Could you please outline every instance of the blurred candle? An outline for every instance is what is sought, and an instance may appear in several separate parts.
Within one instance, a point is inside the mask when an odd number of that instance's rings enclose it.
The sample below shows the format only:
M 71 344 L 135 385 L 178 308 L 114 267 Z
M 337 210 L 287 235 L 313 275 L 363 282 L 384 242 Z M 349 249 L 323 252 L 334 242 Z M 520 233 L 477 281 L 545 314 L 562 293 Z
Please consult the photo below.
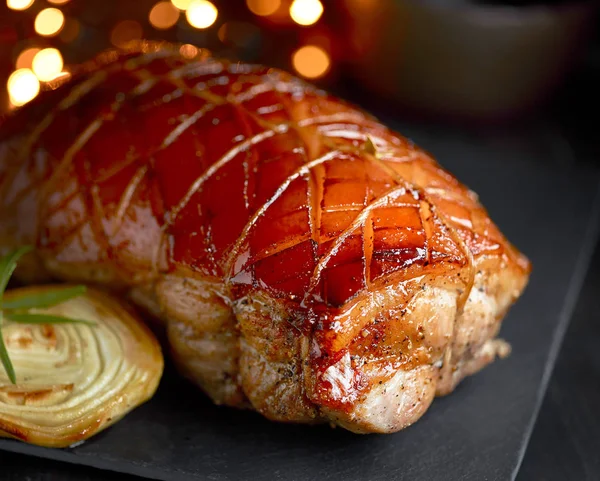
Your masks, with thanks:
M 170 1 L 162 1 L 155 4 L 150 11 L 149 16 L 149 21 L 152 26 L 158 29 L 167 29 L 176 24 L 179 18 L 179 11 Z
M 203 29 L 210 27 L 216 21 L 218 14 L 217 8 L 208 0 L 193 0 L 189 5 L 186 12 L 186 17 L 190 25 L 194 27 L 194 28 Z
M 326 51 L 319 47 L 311 45 L 301 47 L 293 53 L 292 60 L 293 67 L 298 73 L 304 77 L 313 79 L 321 77 L 327 73 L 330 67 L 331 62 L 329 56 Z
M 7 82 L 7 88 L 9 95 L 10 102 L 15 106 L 20 106 L 30 101 L 36 97 L 40 89 L 40 85 L 38 79 L 30 69 L 24 68 L 17 70 L 11 74 Z
M 48 0 L 49 3 L 56 5 L 60 5 L 65 4 L 69 2 L 69 0 Z
M 56 48 L 46 48 L 39 51 L 34 57 L 32 63 L 32 69 L 34 73 L 40 81 L 49 81 L 55 78 L 61 73 L 63 66 L 63 59 L 61 54 Z
M 281 4 L 281 0 L 246 0 L 247 5 L 250 11 L 255 14 L 259 16 L 268 16 L 273 14 L 280 8 Z
M 290 7 L 290 15 L 293 20 L 300 25 L 306 26 L 311 25 L 317 22 L 323 13 L 323 4 L 318 0 L 294 0 Z

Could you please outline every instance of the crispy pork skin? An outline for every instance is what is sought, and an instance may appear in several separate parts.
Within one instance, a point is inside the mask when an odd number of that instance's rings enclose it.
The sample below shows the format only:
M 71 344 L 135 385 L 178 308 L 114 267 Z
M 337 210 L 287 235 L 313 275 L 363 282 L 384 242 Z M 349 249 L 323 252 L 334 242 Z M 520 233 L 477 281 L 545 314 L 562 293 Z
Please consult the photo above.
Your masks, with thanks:
M 0 125 L 0 251 L 30 243 L 37 248 L 17 272 L 25 283 L 61 279 L 104 286 L 124 296 L 161 322 L 180 370 L 218 403 L 255 409 L 271 420 L 294 422 L 330 422 L 360 433 L 397 431 L 418 420 L 436 396 L 450 393 L 461 380 L 510 350 L 506 343 L 496 338 L 504 315 L 526 286 L 530 264 L 499 232 L 474 194 L 423 151 L 364 112 L 284 72 L 266 67 L 215 59 L 202 50 L 194 60 L 182 57 L 176 47 L 145 43 L 128 53 L 109 52 L 76 71 L 71 79 L 18 110 Z

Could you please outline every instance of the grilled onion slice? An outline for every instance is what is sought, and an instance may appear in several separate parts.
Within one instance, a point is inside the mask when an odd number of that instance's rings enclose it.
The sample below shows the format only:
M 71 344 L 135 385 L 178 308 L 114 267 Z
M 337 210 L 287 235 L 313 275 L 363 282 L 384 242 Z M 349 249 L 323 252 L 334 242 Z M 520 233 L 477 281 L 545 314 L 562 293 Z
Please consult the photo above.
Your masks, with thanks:
M 133 314 L 114 298 L 97 290 L 89 289 L 86 294 L 52 307 L 30 311 L 93 321 L 94 326 L 78 323 L 44 325 L 16 324 L 4 318 L 3 335 L 17 375 L 17 385 L 12 385 L 4 371 L 0 370 L 0 436 L 16 438 L 26 442 L 49 447 L 64 447 L 88 438 L 114 423 L 154 394 L 163 371 L 163 359 L 159 343 L 146 326 Z M 42 292 L 48 286 L 39 286 L 9 291 L 3 297 L 8 300 L 22 293 L 32 294 Z

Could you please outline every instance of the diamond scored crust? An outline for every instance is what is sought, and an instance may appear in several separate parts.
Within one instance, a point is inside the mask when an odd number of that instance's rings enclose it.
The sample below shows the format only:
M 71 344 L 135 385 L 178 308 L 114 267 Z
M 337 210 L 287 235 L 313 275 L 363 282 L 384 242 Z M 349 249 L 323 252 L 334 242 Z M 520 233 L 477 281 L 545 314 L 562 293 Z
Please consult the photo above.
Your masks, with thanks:
M 444 171 L 431 157 L 362 112 L 281 71 L 253 65 L 230 63 L 202 54 L 190 62 L 167 48 L 134 56 L 127 62 L 104 61 L 95 66 L 92 74 L 77 76 L 65 87 L 46 94 L 60 97 L 49 111 L 40 100 L 40 121 L 15 155 L 27 160 L 27 169 L 37 170 L 33 178 L 47 183 L 37 201 L 47 223 L 40 244 L 57 252 L 78 246 L 82 262 L 93 256 L 136 258 L 137 268 L 151 277 L 161 270 L 182 269 L 227 279 L 236 297 L 255 285 L 302 304 L 320 303 L 337 308 L 392 276 L 415 276 L 440 263 L 472 267 L 472 256 L 508 248 L 507 255 L 517 256 L 480 206 L 475 195 Z M 132 241 L 127 229 L 145 229 L 145 235 Z M 33 183 L 13 198 L 13 204 L 35 187 Z M 100 248 L 85 246 L 87 236 L 93 236 Z M 153 245 L 151 259 L 143 256 L 145 244 Z M 20 175 L 17 168 L 7 175 Z

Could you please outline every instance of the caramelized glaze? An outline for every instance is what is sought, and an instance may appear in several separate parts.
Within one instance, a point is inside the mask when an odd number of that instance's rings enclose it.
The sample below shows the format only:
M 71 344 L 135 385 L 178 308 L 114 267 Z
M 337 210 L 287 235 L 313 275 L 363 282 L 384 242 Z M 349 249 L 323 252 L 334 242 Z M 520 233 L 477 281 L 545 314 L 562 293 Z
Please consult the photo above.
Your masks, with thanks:
M 144 53 L 108 54 L 84 68 L 62 87 L 44 94 L 4 123 L 0 131 L 4 138 L 0 159 L 0 194 L 5 244 L 35 242 L 41 260 L 53 276 L 85 278 L 123 288 L 142 289 L 150 305 L 158 298 L 158 317 L 172 311 L 161 293 L 165 276 L 211 281 L 210 294 L 232 308 L 244 337 L 249 324 L 240 318 L 241 302 L 258 296 L 277 303 L 295 347 L 285 347 L 305 352 L 306 363 L 295 363 L 294 372 L 304 378 L 306 403 L 346 412 L 371 389 L 374 379 L 390 379 L 396 371 L 430 366 L 451 349 L 449 341 L 433 347 L 425 337 L 423 324 L 403 320 L 409 304 L 421 290 L 431 286 L 453 292 L 452 309 L 460 314 L 468 302 L 483 259 L 494 258 L 519 278 L 509 297 L 511 303 L 524 287 L 530 264 L 500 233 L 472 192 L 441 168 L 430 156 L 365 113 L 279 70 L 215 59 L 203 51 L 192 61 L 182 58 L 174 49 L 149 46 Z M 224 375 L 231 388 L 219 401 L 242 405 L 249 394 L 237 369 L 228 367 Z M 243 362 L 246 347 L 228 338 L 234 365 Z M 213 335 L 233 329 L 232 313 L 222 315 Z M 366 361 L 383 368 L 368 375 L 362 368 Z M 199 382 L 218 401 L 218 396 L 205 378 Z M 332 374 L 331 367 L 345 362 L 344 374 Z M 16 220 L 26 214 L 38 220 L 32 225 Z M 195 328 L 198 343 L 205 331 Z M 332 376 L 344 382 L 336 388 Z M 178 293 L 190 292 L 184 284 Z M 337 388 L 347 393 L 332 395 Z

